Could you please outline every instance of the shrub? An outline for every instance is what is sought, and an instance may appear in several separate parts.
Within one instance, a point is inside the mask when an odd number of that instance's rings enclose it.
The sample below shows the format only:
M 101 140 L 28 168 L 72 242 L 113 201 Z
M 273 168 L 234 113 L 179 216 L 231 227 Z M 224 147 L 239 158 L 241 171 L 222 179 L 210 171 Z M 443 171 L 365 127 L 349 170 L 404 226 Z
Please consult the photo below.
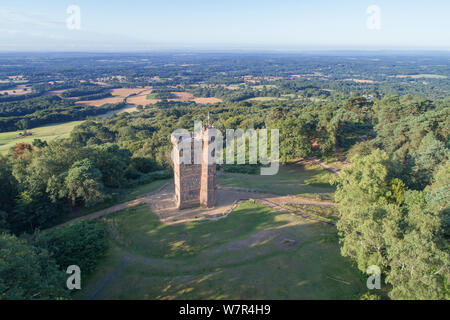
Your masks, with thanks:
M 81 221 L 69 224 L 68 225 L 38 233 L 34 237 L 34 242 L 36 246 L 47 249 L 51 253 L 60 267 L 64 270 L 70 265 L 78 265 L 84 274 L 88 274 L 94 271 L 100 259 L 105 256 L 108 246 L 108 234 L 106 224 L 100 220 L 90 220 L 88 221 Z
M 0 235 L 0 300 L 5 299 L 55 299 L 68 298 L 68 291 L 65 287 L 66 281 L 66 276 L 64 272 L 58 269 L 58 266 L 47 250 L 35 247 L 31 245 L 24 240 L 20 239 L 15 236 L 4 233 Z

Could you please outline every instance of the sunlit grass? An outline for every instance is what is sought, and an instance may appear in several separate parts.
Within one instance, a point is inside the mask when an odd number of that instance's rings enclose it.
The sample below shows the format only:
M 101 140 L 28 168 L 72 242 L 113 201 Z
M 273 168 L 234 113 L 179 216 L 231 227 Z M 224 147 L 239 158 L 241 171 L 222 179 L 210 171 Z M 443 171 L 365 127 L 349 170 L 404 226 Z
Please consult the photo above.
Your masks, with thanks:
M 0 154 L 7 154 L 11 147 L 18 143 L 23 142 L 31 144 L 34 139 L 40 139 L 45 141 L 49 141 L 53 140 L 57 138 L 65 138 L 69 136 L 71 131 L 74 127 L 83 121 L 73 121 L 60 124 L 48 125 L 27 130 L 33 135 L 27 136 L 22 136 L 19 134 L 24 132 L 23 130 L 11 132 L 6 132 L 0 133 Z
M 75 298 L 110 299 L 355 299 L 365 291 L 365 281 L 349 261 L 340 255 L 335 227 L 319 223 L 312 223 L 292 214 L 276 212 L 269 208 L 250 201 L 242 204 L 226 218 L 215 221 L 198 221 L 172 226 L 162 224 L 155 215 L 150 212 L 147 206 L 140 206 L 108 216 L 106 220 L 110 228 L 111 244 L 109 254 L 96 273 L 84 282 L 83 290 L 77 294 Z M 294 245 L 285 245 L 284 239 L 295 240 Z M 344 280 L 350 284 L 333 281 L 330 277 Z

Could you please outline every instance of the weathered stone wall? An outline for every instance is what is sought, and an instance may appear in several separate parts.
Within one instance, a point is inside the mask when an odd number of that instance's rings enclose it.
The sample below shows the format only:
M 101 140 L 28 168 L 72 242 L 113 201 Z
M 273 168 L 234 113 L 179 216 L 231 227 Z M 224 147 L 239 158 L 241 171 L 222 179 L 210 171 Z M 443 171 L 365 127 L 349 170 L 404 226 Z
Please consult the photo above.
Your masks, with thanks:
M 178 139 L 172 138 L 172 142 L 174 146 L 174 173 L 175 195 L 175 200 L 178 208 L 181 209 L 199 206 L 212 207 L 216 204 L 216 164 L 208 164 L 208 154 L 214 153 L 211 148 L 211 139 L 208 133 L 208 129 L 204 129 L 201 137 L 195 137 L 192 134 Z M 183 139 L 188 139 L 191 143 L 191 149 L 192 153 L 191 158 L 191 164 L 180 163 L 179 159 L 184 156 L 181 150 L 180 144 Z M 194 164 L 194 143 L 201 143 L 202 148 L 201 153 L 201 164 Z
M 200 202 L 201 206 L 208 207 L 214 207 L 217 201 L 216 196 L 217 189 L 216 184 L 216 172 L 215 149 L 215 145 L 214 141 L 215 137 L 214 129 L 205 129 L 202 135 L 203 144 L 202 149 L 202 166 L 201 179 Z

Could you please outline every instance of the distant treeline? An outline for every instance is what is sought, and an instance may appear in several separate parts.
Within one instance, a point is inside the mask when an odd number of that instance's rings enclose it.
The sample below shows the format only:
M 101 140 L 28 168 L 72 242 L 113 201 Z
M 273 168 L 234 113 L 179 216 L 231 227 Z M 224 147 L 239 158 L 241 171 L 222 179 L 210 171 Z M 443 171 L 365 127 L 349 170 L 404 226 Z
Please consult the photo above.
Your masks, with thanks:
M 43 125 L 53 123 L 80 120 L 87 118 L 85 117 L 99 115 L 125 107 L 125 103 L 109 104 L 105 104 L 99 107 L 79 105 L 67 105 L 67 101 L 62 100 L 60 104 L 56 105 L 51 105 L 47 108 L 39 109 L 35 112 L 24 115 L 20 115 L 4 117 L 0 117 L 0 132 L 14 131 L 19 130 L 29 129 Z
M 104 93 L 108 88 L 101 87 L 97 86 L 84 86 L 76 88 L 75 88 L 65 91 L 60 95 L 63 97 L 75 97 L 88 96 L 101 93 Z

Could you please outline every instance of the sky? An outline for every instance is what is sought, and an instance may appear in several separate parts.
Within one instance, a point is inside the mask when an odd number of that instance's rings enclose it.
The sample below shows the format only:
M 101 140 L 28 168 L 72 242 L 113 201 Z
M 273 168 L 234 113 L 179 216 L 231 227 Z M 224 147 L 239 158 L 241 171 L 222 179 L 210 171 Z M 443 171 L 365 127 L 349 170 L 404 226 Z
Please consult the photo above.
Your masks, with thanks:
M 388 0 L 384 1 L 348 0 L 333 1 L 327 0 L 169 0 L 162 1 L 144 0 L 8 0 L 0 0 L 0 51 L 140 51 L 163 50 L 327 50 L 450 50 L 450 0 Z

